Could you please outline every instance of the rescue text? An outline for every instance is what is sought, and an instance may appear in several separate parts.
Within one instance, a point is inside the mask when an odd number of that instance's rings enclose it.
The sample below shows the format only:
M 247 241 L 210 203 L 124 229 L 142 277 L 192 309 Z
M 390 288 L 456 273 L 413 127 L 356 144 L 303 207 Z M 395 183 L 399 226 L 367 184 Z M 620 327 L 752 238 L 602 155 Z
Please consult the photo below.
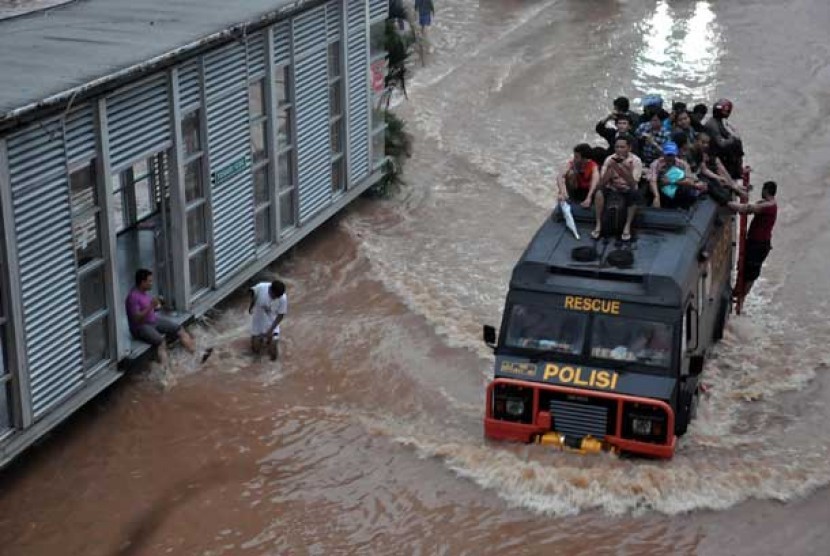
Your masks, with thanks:
M 618 315 L 620 312 L 620 301 L 605 300 L 595 298 L 576 296 L 565 296 L 564 308 L 567 309 Z

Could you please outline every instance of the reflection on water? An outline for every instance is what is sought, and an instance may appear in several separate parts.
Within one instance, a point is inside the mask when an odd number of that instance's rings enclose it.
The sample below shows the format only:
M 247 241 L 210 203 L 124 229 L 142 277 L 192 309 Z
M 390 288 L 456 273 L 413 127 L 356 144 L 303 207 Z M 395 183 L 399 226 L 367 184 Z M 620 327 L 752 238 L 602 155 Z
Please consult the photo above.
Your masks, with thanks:
M 716 75 L 723 50 L 722 31 L 717 21 L 709 0 L 695 2 L 691 16 L 677 13 L 666 0 L 660 0 L 651 15 L 638 25 L 643 44 L 636 56 L 634 64 L 635 75 L 634 84 L 642 91 L 660 93 L 672 100 L 676 98 L 689 102 L 711 100 L 717 83 Z

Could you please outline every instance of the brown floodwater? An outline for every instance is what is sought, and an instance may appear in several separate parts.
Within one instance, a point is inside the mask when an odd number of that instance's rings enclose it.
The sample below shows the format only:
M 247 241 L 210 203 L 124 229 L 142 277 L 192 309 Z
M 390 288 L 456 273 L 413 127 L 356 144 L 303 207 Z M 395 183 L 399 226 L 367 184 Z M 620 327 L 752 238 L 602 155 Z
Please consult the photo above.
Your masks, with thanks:
M 433 49 L 411 79 L 408 99 L 398 109 L 414 136 L 416 153 L 407 165 L 407 186 L 391 200 L 360 200 L 262 275 L 286 280 L 290 302 L 279 362 L 257 361 L 247 353 L 245 295 L 230 298 L 194 331 L 203 346 L 214 345 L 215 354 L 204 367 L 178 353 L 171 372 L 142 368 L 112 387 L 0 474 L 0 555 L 304 554 L 828 554 L 830 506 L 828 310 L 828 207 L 830 124 L 830 8 L 824 0 L 710 2 L 702 0 L 554 0 L 544 1 L 448 0 L 439 4 L 430 37 Z M 733 319 L 705 374 L 709 392 L 673 460 L 666 462 L 551 452 L 541 447 L 489 443 L 482 438 L 483 390 L 492 373 L 492 355 L 480 342 L 481 323 L 497 323 L 512 265 L 552 204 L 554 171 L 576 142 L 597 141 L 592 127 L 622 92 L 634 98 L 653 91 L 694 104 L 729 95 L 757 178 L 779 180 L 781 209 L 772 254 L 742 317 Z

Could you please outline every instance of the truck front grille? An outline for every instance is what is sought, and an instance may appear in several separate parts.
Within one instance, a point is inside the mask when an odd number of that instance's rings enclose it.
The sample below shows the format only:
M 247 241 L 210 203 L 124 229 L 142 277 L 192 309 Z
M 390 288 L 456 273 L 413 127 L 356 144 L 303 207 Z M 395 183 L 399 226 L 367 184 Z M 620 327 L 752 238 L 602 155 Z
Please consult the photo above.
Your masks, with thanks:
M 583 437 L 589 435 L 598 439 L 605 439 L 607 428 L 608 409 L 603 406 L 554 399 L 549 403 L 553 422 L 553 428 L 558 432 L 563 433 L 568 436 Z

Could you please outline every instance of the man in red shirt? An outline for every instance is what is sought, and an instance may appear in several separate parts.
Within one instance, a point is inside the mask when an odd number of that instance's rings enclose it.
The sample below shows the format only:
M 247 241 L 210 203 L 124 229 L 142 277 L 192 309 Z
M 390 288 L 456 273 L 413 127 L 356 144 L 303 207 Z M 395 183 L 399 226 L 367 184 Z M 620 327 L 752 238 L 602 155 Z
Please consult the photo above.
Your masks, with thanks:
M 598 164 L 589 158 L 593 152 L 589 144 L 581 143 L 574 148 L 573 156 L 564 167 L 562 173 L 556 178 L 559 192 L 558 197 L 559 201 L 571 199 L 585 208 L 590 208 L 600 177 Z
M 747 203 L 743 204 L 735 202 L 729 202 L 728 207 L 735 212 L 742 214 L 750 214 L 754 215 L 747 234 L 745 247 L 746 253 L 744 260 L 744 291 L 740 292 L 744 297 L 748 294 L 755 280 L 759 277 L 762 266 L 771 248 L 771 240 L 772 232 L 777 216 L 777 205 L 776 201 L 777 185 L 774 181 L 768 181 L 763 184 L 761 193 L 762 199 L 753 204 Z

